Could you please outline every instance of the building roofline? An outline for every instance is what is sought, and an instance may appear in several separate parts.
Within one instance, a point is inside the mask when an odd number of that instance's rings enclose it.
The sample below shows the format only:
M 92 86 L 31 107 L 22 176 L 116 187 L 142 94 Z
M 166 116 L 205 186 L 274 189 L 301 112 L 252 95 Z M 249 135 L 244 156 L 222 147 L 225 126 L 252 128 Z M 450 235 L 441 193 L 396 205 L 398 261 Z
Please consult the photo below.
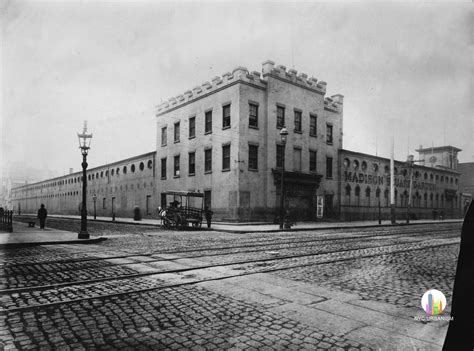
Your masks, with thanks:
M 360 156 L 365 157 L 377 158 L 386 161 L 390 161 L 390 158 L 383 157 L 359 152 L 345 149 L 339 149 L 338 152 L 341 153 L 351 153 L 351 154 Z M 442 171 L 450 173 L 461 174 L 459 171 L 450 169 L 438 168 L 425 166 L 417 164 L 415 164 L 415 167 L 433 171 Z M 405 161 L 394 160 L 396 164 L 404 164 L 407 162 Z
M 441 146 L 424 148 L 420 148 L 415 150 L 417 152 L 424 152 L 429 151 L 427 152 L 434 151 L 447 150 L 462 151 L 462 149 L 449 145 L 447 146 Z
M 106 167 L 113 167 L 124 162 L 128 162 L 131 161 L 156 154 L 156 151 L 152 151 L 144 154 L 142 154 L 121 160 L 88 169 L 87 172 L 90 172 L 105 168 Z M 47 182 L 55 181 L 63 179 L 68 177 L 75 176 L 82 176 L 82 171 L 83 170 L 52 178 L 50 178 L 40 181 L 32 183 L 25 184 L 21 186 L 13 188 L 11 189 L 21 189 L 27 187 L 41 184 Z

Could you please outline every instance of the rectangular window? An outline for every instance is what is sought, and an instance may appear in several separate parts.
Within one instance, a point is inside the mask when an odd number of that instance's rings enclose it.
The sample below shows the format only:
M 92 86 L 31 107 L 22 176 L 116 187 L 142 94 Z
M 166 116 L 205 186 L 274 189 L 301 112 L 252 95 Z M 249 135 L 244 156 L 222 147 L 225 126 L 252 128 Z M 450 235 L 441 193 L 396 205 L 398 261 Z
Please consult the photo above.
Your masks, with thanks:
M 309 130 L 310 136 L 317 136 L 317 116 L 313 115 L 310 115 L 310 132 Z
M 230 170 L 230 145 L 225 145 L 223 146 L 222 147 L 222 170 Z
M 295 148 L 294 151 L 294 170 L 297 171 L 301 171 L 302 163 L 301 157 L 302 153 L 302 150 L 298 148 Z
M 256 145 L 249 145 L 249 169 L 252 170 L 258 170 L 258 146 Z
M 212 133 L 212 110 L 205 112 L 205 134 Z
M 249 126 L 254 127 L 258 127 L 258 105 L 250 103 L 249 104 Z
M 332 144 L 333 142 L 333 126 L 329 124 L 327 124 L 327 128 L 326 139 L 327 144 Z
M 166 158 L 162 158 L 161 161 L 161 179 L 166 179 L 167 169 L 166 170 L 167 166 L 167 161 L 166 163 L 167 159 Z
M 103 198 L 102 209 L 106 209 L 106 198 Z
M 231 108 L 230 104 L 223 106 L 223 128 L 229 128 L 231 125 Z
M 195 152 L 191 152 L 189 153 L 188 162 L 188 171 L 189 175 L 194 175 L 195 173 Z
M 277 106 L 277 128 L 281 128 L 285 126 L 285 108 L 281 106 Z
M 283 166 L 283 160 L 284 146 L 282 145 L 277 145 L 276 152 L 276 167 L 278 168 L 282 168 Z
M 191 117 L 190 119 L 189 117 L 189 138 L 194 138 L 195 136 L 195 117 Z
M 166 146 L 167 144 L 167 127 L 162 127 L 161 134 L 161 144 L 162 146 Z
M 174 157 L 174 177 L 179 177 L 180 175 L 180 157 L 181 156 L 177 155 L 175 156 Z
M 309 162 L 309 171 L 312 172 L 316 172 L 317 168 L 317 152 L 315 151 L 311 151 L 310 149 L 309 154 L 310 159 Z
M 174 142 L 179 142 L 180 140 L 180 122 L 176 122 L 174 125 Z
M 212 149 L 206 149 L 205 152 L 205 172 L 211 172 L 212 170 Z
M 301 123 L 302 115 L 301 111 L 294 110 L 294 125 L 295 123 L 294 130 L 296 132 L 301 132 L 302 130 L 302 125 Z
M 326 157 L 326 178 L 331 179 L 333 174 L 333 158 L 331 157 Z

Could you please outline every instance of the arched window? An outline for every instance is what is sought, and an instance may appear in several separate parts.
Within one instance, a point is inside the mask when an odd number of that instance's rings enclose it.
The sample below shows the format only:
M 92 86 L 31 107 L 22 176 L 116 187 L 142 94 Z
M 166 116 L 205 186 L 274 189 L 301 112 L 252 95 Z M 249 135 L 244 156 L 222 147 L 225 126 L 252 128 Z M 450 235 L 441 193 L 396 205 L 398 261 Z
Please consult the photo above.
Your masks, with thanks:
M 379 165 L 377 163 L 373 163 L 373 171 L 377 173 L 379 170 Z
M 139 167 L 141 172 L 142 171 L 144 170 L 144 163 L 142 162 L 141 161 Z
M 371 190 L 368 186 L 365 191 L 366 195 L 366 197 L 370 197 L 371 193 Z
M 359 205 L 360 203 L 360 187 L 357 185 L 355 188 L 355 195 L 356 201 L 356 205 Z
M 359 167 L 359 162 L 358 160 L 354 160 L 353 162 L 353 166 L 354 170 L 357 170 Z
M 150 169 L 152 169 L 153 161 L 151 160 L 149 160 L 147 164 L 147 167 Z
M 127 168 L 125 165 L 123 168 L 123 174 L 126 174 L 127 172 Z
M 350 160 L 347 158 L 345 158 L 343 162 L 344 167 L 347 168 L 350 166 Z
M 135 171 L 135 166 L 136 165 L 132 164 L 131 169 L 132 173 L 136 172 Z
M 346 196 L 350 196 L 351 194 L 351 187 L 348 183 L 348 185 L 346 185 L 345 190 L 345 194 Z
M 423 200 L 424 198 L 424 206 L 425 208 L 428 207 L 428 197 L 427 193 L 424 193 Z M 426 176 L 426 173 L 425 174 Z
M 365 171 L 367 170 L 367 162 L 365 161 L 363 161 L 361 167 L 362 170 Z

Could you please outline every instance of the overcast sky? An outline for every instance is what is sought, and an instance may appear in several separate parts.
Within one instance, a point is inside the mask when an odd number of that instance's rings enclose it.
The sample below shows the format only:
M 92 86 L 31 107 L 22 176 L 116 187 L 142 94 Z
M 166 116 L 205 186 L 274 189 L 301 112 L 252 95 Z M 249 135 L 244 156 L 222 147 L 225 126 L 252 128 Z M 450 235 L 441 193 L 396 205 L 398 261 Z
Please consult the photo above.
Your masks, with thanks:
M 402 159 L 420 145 L 427 147 L 448 144 L 463 149 L 458 158 L 464 162 L 474 162 L 473 69 L 473 8 L 471 2 L 445 3 L 359 3 L 349 2 L 327 3 L 295 2 L 183 2 L 129 1 L 2 1 L 2 5 L 2 149 L 5 161 L 16 161 L 29 166 L 54 170 L 60 175 L 72 168 L 79 172 L 81 160 L 76 133 L 82 129 L 83 120 L 88 120 L 89 130 L 94 135 L 88 162 L 92 167 L 155 150 L 156 129 L 154 111 L 156 105 L 239 65 L 261 72 L 261 62 L 269 59 L 327 82 L 327 95 L 344 94 L 344 148 L 386 157 L 390 155 L 390 135 L 395 133 L 396 157 Z

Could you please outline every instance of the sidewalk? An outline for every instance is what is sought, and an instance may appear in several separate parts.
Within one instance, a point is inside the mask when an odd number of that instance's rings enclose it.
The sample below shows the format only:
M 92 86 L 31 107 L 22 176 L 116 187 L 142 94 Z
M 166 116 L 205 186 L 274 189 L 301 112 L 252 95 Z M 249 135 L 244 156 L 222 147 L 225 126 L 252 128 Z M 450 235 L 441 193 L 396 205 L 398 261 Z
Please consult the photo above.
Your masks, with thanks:
M 42 230 L 37 226 L 29 228 L 28 223 L 17 222 L 13 221 L 13 233 L 0 232 L 0 249 L 5 248 L 10 248 L 28 246 L 64 244 L 86 244 L 97 243 L 106 239 L 102 238 L 78 239 L 78 233 L 48 228 Z
M 334 229 L 355 228 L 388 227 L 392 226 L 390 220 L 383 220 L 380 226 L 377 220 L 373 221 L 333 222 L 300 222 L 295 226 L 290 229 L 286 229 L 280 230 L 278 224 L 257 222 L 247 223 L 213 222 L 210 230 L 220 231 L 234 233 L 270 232 L 289 231 L 320 230 Z M 155 226 L 160 227 L 162 222 L 158 219 L 152 219 L 146 218 L 139 221 L 136 221 L 131 218 L 116 217 L 114 223 Z M 396 226 L 405 225 L 414 225 L 444 223 L 461 223 L 464 219 L 449 219 L 445 220 L 410 220 L 410 224 L 406 224 L 406 220 L 397 220 Z M 49 217 L 63 218 L 80 219 L 80 216 L 74 215 L 49 215 Z M 102 217 L 96 216 L 96 222 L 113 222 L 111 217 Z M 88 221 L 94 221 L 93 216 L 88 216 Z M 205 221 L 203 221 L 202 228 L 207 229 Z

